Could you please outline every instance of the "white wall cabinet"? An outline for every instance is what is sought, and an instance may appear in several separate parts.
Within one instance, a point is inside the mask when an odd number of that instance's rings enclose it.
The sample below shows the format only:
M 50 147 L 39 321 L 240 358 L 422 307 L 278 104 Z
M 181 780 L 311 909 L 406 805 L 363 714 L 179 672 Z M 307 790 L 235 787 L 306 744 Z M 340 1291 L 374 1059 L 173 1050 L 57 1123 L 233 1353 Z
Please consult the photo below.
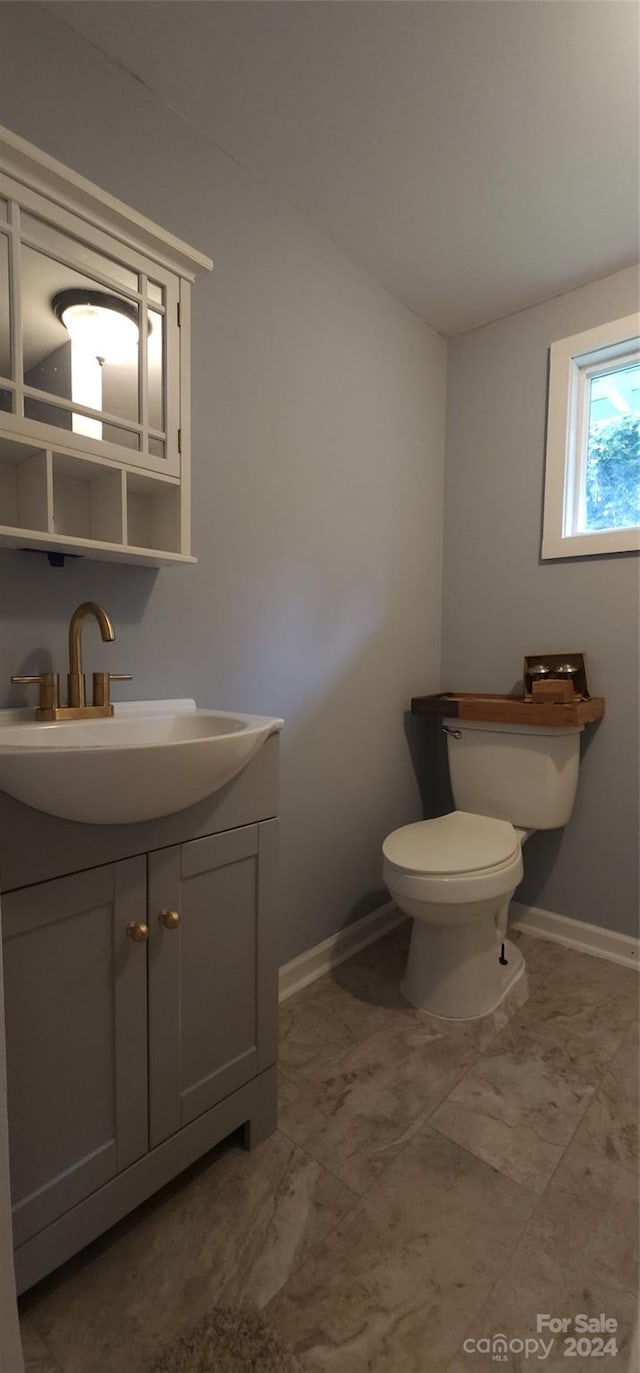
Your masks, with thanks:
M 212 267 L 210 260 L 8 131 L 0 129 L 0 545 L 153 564 L 190 561 L 190 289 L 197 274 Z

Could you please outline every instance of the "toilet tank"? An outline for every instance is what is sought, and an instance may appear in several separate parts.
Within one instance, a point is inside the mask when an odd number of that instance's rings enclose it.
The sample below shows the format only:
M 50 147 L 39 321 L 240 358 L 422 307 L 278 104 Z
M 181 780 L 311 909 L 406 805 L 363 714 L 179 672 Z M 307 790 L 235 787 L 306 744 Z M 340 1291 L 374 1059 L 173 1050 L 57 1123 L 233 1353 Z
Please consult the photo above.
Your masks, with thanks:
M 448 719 L 443 722 L 447 738 L 450 779 L 456 809 L 511 821 L 516 826 L 526 829 L 552 829 L 566 825 L 572 813 L 578 778 L 582 726 L 549 728 L 455 719 Z

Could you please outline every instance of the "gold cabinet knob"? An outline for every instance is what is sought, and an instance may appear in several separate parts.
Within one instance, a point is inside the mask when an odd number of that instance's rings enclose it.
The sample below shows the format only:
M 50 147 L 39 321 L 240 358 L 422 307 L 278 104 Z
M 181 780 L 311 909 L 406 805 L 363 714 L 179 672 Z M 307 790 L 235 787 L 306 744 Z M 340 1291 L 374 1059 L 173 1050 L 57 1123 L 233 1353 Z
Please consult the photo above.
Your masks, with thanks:
M 134 942 L 144 942 L 148 939 L 149 931 L 148 926 L 144 923 L 131 921 L 127 926 L 127 933 L 130 939 Z
M 160 921 L 167 930 L 172 930 L 178 927 L 181 922 L 181 916 L 179 912 L 175 910 L 167 909 L 160 912 L 159 917 Z

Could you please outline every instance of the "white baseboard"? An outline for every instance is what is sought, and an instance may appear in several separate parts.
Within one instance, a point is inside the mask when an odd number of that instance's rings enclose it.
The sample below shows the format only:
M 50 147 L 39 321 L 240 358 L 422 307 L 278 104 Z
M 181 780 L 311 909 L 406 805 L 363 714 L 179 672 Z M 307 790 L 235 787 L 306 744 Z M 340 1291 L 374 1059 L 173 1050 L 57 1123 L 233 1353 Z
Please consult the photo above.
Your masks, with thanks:
M 404 922 L 406 918 L 390 901 L 283 965 L 279 971 L 279 1002 L 284 1001 Z M 629 967 L 640 968 L 640 940 L 584 922 L 514 901 L 510 907 L 510 926 L 541 938 Z
M 510 907 L 510 926 L 531 934 L 628 967 L 640 968 L 640 939 L 629 936 L 555 913 L 513 901 Z
M 389 902 L 349 925 L 344 929 L 283 965 L 279 971 L 279 1001 L 283 1002 L 297 992 L 404 922 L 406 917 L 396 909 L 393 903 Z

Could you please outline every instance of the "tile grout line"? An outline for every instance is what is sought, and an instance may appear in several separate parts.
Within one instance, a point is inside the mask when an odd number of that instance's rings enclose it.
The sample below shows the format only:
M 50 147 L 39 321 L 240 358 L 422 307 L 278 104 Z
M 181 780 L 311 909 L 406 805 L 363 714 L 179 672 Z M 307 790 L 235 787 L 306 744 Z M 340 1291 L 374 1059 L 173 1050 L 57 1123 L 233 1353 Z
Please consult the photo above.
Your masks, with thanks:
M 459 1357 L 464 1344 L 464 1340 L 468 1337 L 472 1323 L 477 1317 L 482 1308 L 492 1297 L 502 1279 L 507 1266 L 519 1246 L 524 1240 L 537 1215 L 555 1176 L 582 1124 L 587 1113 L 601 1089 L 603 1082 L 619 1052 L 630 1035 L 632 1026 L 630 1026 L 620 1042 L 614 1054 L 602 1073 L 599 1081 L 581 1116 L 546 1182 L 544 1189 L 536 1199 L 534 1207 L 520 1234 L 508 1254 L 498 1276 L 466 1327 L 461 1341 L 452 1358 Z M 513 1183 L 533 1195 L 523 1184 Z
M 310 1152 L 308 1141 L 303 1145 L 299 1145 L 314 1161 L 323 1167 L 345 1186 L 354 1192 L 359 1201 L 363 1200 L 374 1186 L 378 1184 L 380 1178 L 411 1142 L 419 1131 L 447 1098 L 449 1091 L 441 1099 L 421 1113 L 413 1123 L 409 1125 L 401 1144 L 397 1150 L 389 1160 L 383 1164 L 379 1174 L 369 1181 L 361 1193 L 356 1193 L 349 1183 L 345 1183 Z M 464 1076 L 477 1062 L 485 1050 L 478 1050 L 473 1059 L 463 1067 L 449 1090 L 453 1091 Z M 318 1112 L 328 1121 L 332 1120 L 332 1115 L 325 1116 L 321 1108 L 317 1107 Z M 379 1031 L 359 1042 L 363 1045 Z M 287 1138 L 291 1139 L 286 1130 L 282 1129 Z M 446 1036 L 441 1037 L 446 1043 Z
M 599 1079 L 584 1107 L 583 1111 L 577 1124 L 554 1167 L 540 1196 L 544 1196 L 548 1185 L 560 1164 L 566 1150 L 572 1141 L 595 1097 L 600 1090 L 603 1081 L 617 1055 L 631 1033 L 632 1027 L 632 1022 L 622 1036 L 608 1063 L 603 1068 Z M 484 1057 L 490 1049 L 494 1048 L 502 1035 L 512 1028 L 531 999 L 530 994 L 524 1003 L 516 1009 L 514 1013 L 505 1024 L 496 1033 L 478 1055 L 477 1059 L 467 1068 L 466 1072 L 470 1072 L 476 1067 L 478 1059 Z M 433 1114 L 446 1102 L 456 1089 L 465 1074 L 464 1072 L 432 1113 Z M 557 965 L 540 980 L 539 987 L 543 987 L 557 971 Z M 524 1186 L 526 1191 L 532 1191 L 524 1184 L 518 1183 L 517 1185 Z M 450 1138 L 443 1129 L 439 1132 L 448 1138 Z M 572 951 L 564 950 L 563 961 L 567 954 Z M 481 1158 L 479 1154 L 473 1157 Z M 502 1172 L 502 1169 L 496 1169 L 496 1171 Z M 439 1128 L 436 1124 L 433 1128 Z M 472 1153 L 471 1149 L 466 1152 Z M 489 1166 L 495 1167 L 490 1163 Z M 531 1193 L 536 1196 L 539 1194 Z M 505 1173 L 504 1176 L 510 1176 Z
M 311 1251 L 306 1259 L 305 1264 L 327 1243 L 339 1227 L 341 1223 L 354 1215 L 360 1206 L 370 1195 L 374 1187 L 392 1164 L 413 1141 L 417 1133 L 430 1122 L 432 1116 L 454 1091 L 464 1076 L 473 1069 L 484 1056 L 493 1048 L 503 1032 L 512 1024 L 523 1007 L 516 1007 L 516 1014 L 510 1017 L 506 1024 L 493 1034 L 485 1046 L 474 1053 L 471 1060 L 457 1076 L 455 1081 L 439 1102 L 435 1104 L 418 1117 L 408 1136 L 389 1160 L 381 1169 L 380 1174 L 369 1182 L 361 1194 L 350 1188 L 354 1196 L 353 1204 Z M 452 1357 L 455 1358 L 460 1352 L 463 1342 L 484 1304 L 488 1302 L 501 1281 L 514 1253 L 523 1242 L 537 1214 L 557 1169 L 564 1158 L 593 1101 L 600 1090 L 603 1082 L 618 1052 L 632 1031 L 632 1026 L 627 1030 L 610 1061 L 603 1068 L 592 1094 L 585 1107 L 550 1176 L 546 1183 L 542 1193 L 538 1196 L 525 1186 L 509 1178 L 498 1169 L 493 1169 L 495 1173 L 500 1173 L 511 1185 L 532 1198 L 534 1204 L 530 1215 L 509 1250 L 495 1280 L 484 1295 L 465 1329 L 460 1345 Z M 344 1186 L 349 1187 L 318 1159 L 315 1159 L 305 1141 L 305 1145 L 295 1145 L 311 1159 Z M 539 979 L 537 987 L 542 989 L 556 972 L 562 958 Z M 493 1167 L 484 1160 L 480 1159 L 461 1144 L 456 1146 L 476 1162 L 480 1162 L 486 1167 Z M 375 1035 L 375 1031 L 356 1042 L 362 1045 Z M 288 1139 L 287 1131 L 281 1131 Z M 437 1126 L 431 1125 L 430 1128 L 437 1130 Z M 300 1091 L 305 1090 L 301 1086 Z
M 442 1098 L 429 1107 L 422 1113 L 418 1117 L 408 1128 L 403 1139 L 397 1150 L 389 1160 L 385 1162 L 377 1176 L 371 1179 L 361 1193 L 355 1193 L 359 1201 L 363 1200 L 379 1182 L 381 1178 L 387 1170 L 413 1142 L 416 1136 L 422 1129 L 425 1125 L 429 1124 L 431 1118 L 440 1107 L 447 1099 L 449 1095 L 453 1092 L 464 1077 L 476 1064 L 502 1031 L 500 1029 L 496 1034 L 483 1049 L 478 1049 L 471 1061 L 464 1066 L 449 1089 Z M 465 1150 L 472 1158 L 478 1158 L 468 1150 Z M 447 1042 L 446 1036 L 442 1035 L 443 1041 Z M 330 1120 L 331 1116 L 325 1118 Z M 319 1163 L 321 1160 L 314 1160 Z M 439 1132 L 445 1137 L 443 1132 Z M 458 1145 L 458 1147 L 463 1148 L 463 1146 Z M 432 1125 L 431 1128 L 437 1128 Z
M 489 1301 L 501 1282 L 507 1266 L 517 1249 L 524 1240 L 536 1216 L 551 1183 L 586 1115 L 602 1086 L 604 1080 L 613 1062 L 626 1040 L 631 1036 L 633 1025 L 630 1024 L 608 1064 L 604 1067 L 597 1084 L 546 1183 L 542 1193 L 538 1196 L 523 1184 L 515 1181 L 456 1141 L 452 1141 L 473 1159 L 498 1172 L 509 1182 L 535 1199 L 533 1209 L 521 1232 L 510 1249 L 497 1277 L 479 1304 L 464 1331 L 463 1337 L 451 1358 L 459 1357 L 472 1325 L 485 1304 Z M 479 1053 L 471 1064 L 460 1076 L 439 1105 L 445 1102 L 468 1071 L 472 1069 L 512 1024 L 517 1016 L 513 1016 L 507 1022 Z M 539 987 L 544 987 L 557 970 L 557 964 L 540 980 Z M 445 1138 L 451 1138 L 442 1131 L 437 1131 Z M 440 1106 L 436 1106 L 429 1115 L 433 1115 Z M 438 1130 L 438 1125 L 432 1124 L 430 1128 Z M 422 1123 L 428 1123 L 429 1116 Z M 565 950 L 562 960 L 567 956 Z M 519 1006 L 518 1013 L 524 1008 Z M 523 1006 L 530 1000 L 529 996 Z
M 435 1113 L 455 1090 L 466 1074 L 472 1070 L 480 1060 L 495 1043 L 504 1030 L 512 1023 L 514 1016 L 510 1016 L 505 1025 L 496 1030 L 483 1048 L 479 1048 L 475 1051 L 471 1060 L 462 1069 L 451 1086 L 441 1099 L 436 1102 L 417 1118 L 417 1119 L 405 1134 L 406 1135 L 395 1154 L 382 1167 L 380 1173 L 377 1177 L 372 1178 L 361 1193 L 354 1193 L 360 1201 L 369 1194 L 374 1185 L 378 1183 L 380 1177 L 412 1142 L 415 1137 L 426 1124 L 428 1124 L 431 1118 Z M 325 1164 L 311 1153 L 306 1140 L 304 1146 L 298 1145 L 317 1163 L 321 1166 L 326 1168 Z M 358 1046 L 365 1044 L 370 1039 L 380 1032 L 378 1031 L 373 1031 L 358 1042 Z M 541 980 L 541 984 L 549 978 L 555 970 L 555 967 Z M 323 1111 L 318 1107 L 319 1112 L 325 1119 L 330 1120 L 332 1115 L 325 1116 Z M 301 999 L 307 989 L 303 988 L 297 997 Z M 343 1181 L 327 1167 L 326 1171 L 330 1172 L 339 1181 Z M 447 1043 L 447 1036 L 441 1033 L 440 1038 Z M 288 1139 L 292 1139 L 283 1128 L 282 1132 Z M 477 1156 L 471 1154 L 471 1150 L 464 1150 L 474 1158 Z M 520 1006 L 516 1008 L 516 1014 L 523 1008 Z M 439 1133 L 448 1138 L 441 1130 Z M 346 1186 L 350 1186 L 348 1183 L 342 1183 Z M 291 1143 L 297 1143 L 293 1139 Z M 355 1191 L 351 1187 L 350 1190 Z M 431 1128 L 438 1128 L 433 1126 Z
M 305 1259 L 295 1268 L 295 1276 L 301 1273 L 320 1248 L 325 1245 L 345 1220 L 352 1216 L 357 1209 L 360 1199 L 357 1193 L 311 1155 L 300 1145 L 296 1144 L 285 1132 L 281 1131 L 293 1146 L 295 1150 L 300 1151 L 311 1162 L 321 1168 L 338 1183 L 352 1194 L 353 1202 L 337 1220 L 317 1243 L 311 1247 Z M 293 1274 L 291 1272 L 261 1310 L 262 1314 L 266 1313 L 271 1304 L 287 1286 Z
M 631 1021 L 610 1060 L 603 1067 L 591 1096 L 587 1102 L 546 1183 L 542 1193 L 538 1195 L 525 1185 L 510 1178 L 499 1169 L 494 1168 L 493 1172 L 498 1172 L 513 1186 L 530 1196 L 534 1202 L 532 1212 L 508 1252 L 496 1278 L 482 1298 L 464 1331 L 462 1338 L 451 1358 L 459 1357 L 465 1340 L 479 1313 L 497 1289 L 515 1252 L 524 1241 L 547 1195 L 548 1190 L 589 1109 L 600 1091 L 603 1083 L 616 1057 L 633 1033 L 634 1025 Z M 486 1045 L 475 1053 L 470 1063 L 466 1065 L 442 1099 L 418 1118 L 410 1134 L 390 1160 L 381 1168 L 381 1176 L 412 1142 L 419 1131 L 430 1122 L 432 1116 L 456 1089 L 459 1083 L 496 1044 L 500 1037 L 512 1024 L 529 1000 L 516 1008 L 516 1012 L 488 1041 Z M 356 1194 L 354 1204 L 341 1220 L 345 1220 L 354 1213 L 378 1181 L 379 1177 L 371 1180 L 362 1193 Z M 564 950 L 558 962 L 537 980 L 536 990 L 543 988 L 556 973 L 561 962 L 565 961 L 568 950 Z M 494 1167 L 485 1160 L 480 1159 L 463 1145 L 457 1143 L 457 1147 L 475 1161 L 483 1163 L 487 1167 Z M 310 1253 L 309 1258 L 334 1234 L 341 1222 L 339 1221 Z M 429 1127 L 436 1130 L 445 1138 L 449 1138 L 433 1124 Z M 363 1042 L 373 1036 L 366 1036 Z M 313 1160 L 324 1167 L 319 1160 Z
M 311 1251 L 297 1272 L 301 1272 L 309 1261 L 317 1252 L 326 1243 L 339 1227 L 341 1223 L 356 1212 L 359 1206 L 370 1193 L 374 1186 L 378 1184 L 380 1178 L 411 1144 L 423 1126 L 429 1123 L 430 1118 L 463 1078 L 467 1072 L 471 1070 L 493 1044 L 502 1032 L 500 1028 L 482 1049 L 478 1049 L 470 1063 L 463 1068 L 450 1089 L 440 1101 L 436 1103 L 418 1118 L 410 1133 L 393 1156 L 388 1162 L 384 1164 L 379 1175 L 371 1180 L 360 1194 L 354 1192 L 355 1200 L 353 1206 L 343 1215 L 323 1238 Z M 499 1276 L 489 1290 L 483 1297 L 474 1315 L 473 1320 L 484 1303 L 490 1296 L 503 1273 L 512 1253 L 524 1237 L 531 1218 L 526 1223 L 521 1233 L 514 1242 L 505 1259 L 505 1263 L 501 1269 Z M 476 1163 L 480 1162 L 486 1167 L 493 1167 L 484 1160 L 480 1160 L 462 1145 L 456 1144 L 458 1148 Z M 535 1196 L 529 1189 L 520 1184 L 514 1182 L 510 1179 L 506 1178 L 513 1186 L 526 1192 L 533 1197 Z M 303 1146 L 297 1145 L 303 1152 L 321 1167 L 325 1167 Z M 277 1292 L 264 1309 L 266 1312 L 271 1302 L 278 1294 Z M 466 1336 L 470 1325 L 465 1328 L 463 1340 Z M 278 1290 L 280 1293 L 287 1284 L 288 1280 Z M 448 1138 L 443 1132 L 437 1131 L 444 1138 Z M 330 1169 L 326 1169 L 332 1176 L 336 1176 Z M 283 1129 L 282 1133 L 289 1139 L 290 1138 Z M 534 1205 L 532 1217 L 538 1206 Z M 446 1040 L 446 1035 L 441 1037 Z M 438 1129 L 432 1125 L 432 1129 Z M 456 1357 L 456 1351 L 452 1357 Z M 294 1145 L 296 1141 L 291 1141 Z M 341 1178 L 336 1180 L 341 1182 Z M 510 1019 L 507 1024 L 511 1023 Z M 498 1172 L 495 1168 L 493 1171 Z M 342 1185 L 349 1186 L 343 1183 Z
M 465 1331 L 460 1345 L 452 1357 L 456 1358 L 473 1321 L 482 1307 L 489 1299 L 502 1278 L 506 1267 L 512 1255 L 524 1238 L 529 1227 L 536 1213 L 544 1192 L 539 1196 L 523 1183 L 517 1182 L 499 1169 L 473 1153 L 470 1149 L 456 1141 L 451 1141 L 472 1159 L 483 1164 L 502 1176 L 515 1187 L 531 1196 L 535 1200 L 531 1215 L 525 1223 L 522 1230 L 509 1251 L 499 1274 L 475 1312 Z M 503 1033 L 510 1027 L 517 1016 L 530 999 L 530 994 L 524 1003 L 516 1009 L 516 1014 L 510 1017 L 504 1026 L 499 1029 L 480 1052 L 474 1062 L 467 1071 L 476 1066 L 477 1061 L 486 1055 Z M 553 968 L 545 976 L 541 977 L 539 985 L 544 985 L 557 969 Z M 452 1139 L 434 1123 L 430 1128 L 436 1130 L 444 1139 Z M 439 1105 L 443 1104 L 453 1092 L 465 1074 L 463 1073 L 449 1093 L 443 1099 Z M 438 1105 L 431 1114 L 435 1114 Z
M 356 1208 L 358 1198 L 356 1193 L 339 1179 L 329 1170 L 312 1157 L 305 1149 L 290 1138 L 284 1131 L 279 1131 L 292 1146 L 292 1158 L 298 1153 L 302 1154 L 309 1162 L 315 1165 L 351 1194 L 353 1200 L 351 1204 L 322 1237 L 318 1242 L 310 1247 L 309 1252 L 301 1264 L 295 1269 L 296 1273 L 300 1271 L 317 1250 L 334 1232 L 345 1218 L 350 1215 Z M 268 1300 L 267 1306 L 287 1284 L 291 1276 L 290 1273 Z M 280 1191 L 281 1182 L 275 1189 L 272 1202 L 274 1208 Z M 282 1170 L 282 1176 L 286 1174 L 288 1168 Z
M 441 1099 L 419 1116 L 400 1146 L 398 1150 L 388 1162 L 384 1164 L 381 1170 L 381 1175 L 412 1141 L 415 1136 L 423 1127 L 430 1122 L 432 1117 L 449 1098 L 454 1092 L 464 1077 L 476 1067 L 479 1061 L 492 1049 L 503 1034 L 512 1027 L 518 1016 L 531 999 L 530 993 L 525 1002 L 518 1006 L 503 1026 L 496 1030 L 484 1047 L 476 1051 L 471 1061 L 464 1067 Z M 545 1194 L 549 1183 L 561 1161 L 595 1096 L 600 1089 L 603 1080 L 623 1041 L 621 1041 L 610 1061 L 605 1067 L 591 1096 L 587 1102 L 579 1121 L 557 1162 L 539 1198 L 540 1200 Z M 556 973 L 560 964 L 564 962 L 570 950 L 563 949 L 558 960 L 551 969 L 541 976 L 537 985 L 538 989 L 544 987 L 547 983 Z M 362 1193 L 355 1193 L 361 1199 L 368 1195 L 371 1189 L 378 1181 L 380 1175 L 369 1182 Z M 327 1166 L 313 1155 L 308 1147 L 308 1143 L 305 1139 L 305 1150 L 322 1168 Z M 359 1046 L 365 1044 L 379 1032 L 374 1031 L 357 1042 Z M 515 1183 L 534 1196 L 538 1195 L 521 1183 Z M 331 1115 L 325 1116 L 321 1108 L 317 1108 L 326 1120 L 331 1120 Z M 474 1158 L 478 1158 L 481 1156 L 474 1155 L 469 1148 L 464 1150 Z M 327 1169 L 338 1181 L 342 1181 L 331 1169 Z M 298 996 L 301 1000 L 307 988 L 303 988 Z M 443 1130 L 437 1131 L 446 1138 L 450 1138 Z M 536 935 L 529 935 L 530 939 L 535 940 Z M 430 1127 L 438 1129 L 437 1124 Z M 508 1178 L 508 1174 L 504 1173 L 502 1175 Z M 446 1035 L 440 1037 L 446 1040 Z M 494 1170 L 502 1173 L 501 1169 Z M 488 1162 L 481 1158 L 481 1162 Z M 353 958 L 358 958 L 356 953 Z M 348 1052 L 348 1047 L 343 1052 Z M 515 1180 L 509 1178 L 509 1182 Z M 489 1163 L 487 1166 L 494 1167 Z M 286 1138 L 291 1138 L 288 1134 Z
M 354 1210 L 361 1199 L 360 1195 L 347 1183 L 323 1162 L 315 1157 L 306 1146 L 299 1143 L 292 1138 L 283 1127 L 278 1125 L 277 1130 L 284 1136 L 294 1149 L 300 1151 L 312 1163 L 321 1169 L 338 1184 L 352 1195 L 354 1203 L 344 1214 L 343 1218 Z M 325 1241 L 321 1239 L 320 1244 Z

